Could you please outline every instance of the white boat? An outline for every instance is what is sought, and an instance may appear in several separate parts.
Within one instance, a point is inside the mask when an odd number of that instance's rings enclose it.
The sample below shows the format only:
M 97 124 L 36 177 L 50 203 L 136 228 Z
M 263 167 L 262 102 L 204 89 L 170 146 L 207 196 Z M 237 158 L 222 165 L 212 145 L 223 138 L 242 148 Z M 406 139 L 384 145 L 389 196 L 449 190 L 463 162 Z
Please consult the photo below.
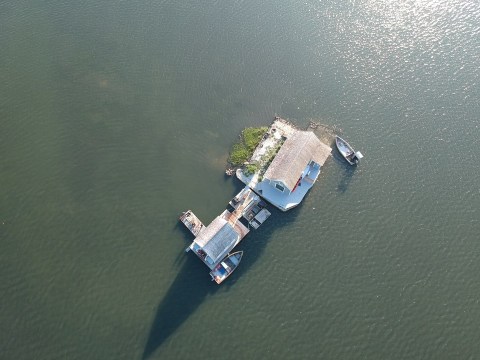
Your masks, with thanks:
M 345 159 L 350 165 L 356 165 L 363 157 L 362 153 L 359 151 L 355 152 L 353 148 L 350 144 L 340 137 L 336 135 L 335 140 L 336 142 L 336 146 L 338 150 Z
M 213 282 L 214 281 L 218 284 L 220 284 L 236 269 L 240 262 L 243 255 L 243 251 L 239 251 L 231 254 L 224 258 L 210 273 L 211 277 Z

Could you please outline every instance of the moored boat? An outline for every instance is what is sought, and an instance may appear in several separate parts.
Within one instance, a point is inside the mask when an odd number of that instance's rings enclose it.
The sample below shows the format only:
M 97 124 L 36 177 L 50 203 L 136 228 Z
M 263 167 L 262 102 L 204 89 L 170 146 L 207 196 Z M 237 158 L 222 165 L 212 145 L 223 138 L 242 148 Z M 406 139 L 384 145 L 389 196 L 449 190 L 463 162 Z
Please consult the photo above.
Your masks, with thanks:
M 354 165 L 358 164 L 358 163 L 363 156 L 361 152 L 359 151 L 355 152 L 352 146 L 347 142 L 343 139 L 337 135 L 335 138 L 336 146 L 338 150 L 340 153 L 350 165 Z
M 216 282 L 217 284 L 221 284 L 238 266 L 240 262 L 243 255 L 243 251 L 239 251 L 229 255 L 222 260 L 210 273 L 212 280 Z

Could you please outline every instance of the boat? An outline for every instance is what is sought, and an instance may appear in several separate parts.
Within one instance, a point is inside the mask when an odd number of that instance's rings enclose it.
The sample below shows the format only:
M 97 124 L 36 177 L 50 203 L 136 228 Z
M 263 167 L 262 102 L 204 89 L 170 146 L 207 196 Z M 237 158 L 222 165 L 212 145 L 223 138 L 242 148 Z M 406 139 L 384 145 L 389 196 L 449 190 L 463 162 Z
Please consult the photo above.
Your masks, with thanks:
M 363 157 L 362 153 L 359 151 L 355 152 L 352 146 L 347 142 L 343 139 L 337 135 L 335 138 L 336 146 L 338 150 L 340 153 L 350 165 L 356 165 Z
M 240 262 L 243 255 L 243 251 L 239 251 L 229 255 L 222 260 L 210 273 L 211 277 L 213 282 L 214 281 L 218 284 L 220 284 L 229 277 L 232 272 L 237 268 Z

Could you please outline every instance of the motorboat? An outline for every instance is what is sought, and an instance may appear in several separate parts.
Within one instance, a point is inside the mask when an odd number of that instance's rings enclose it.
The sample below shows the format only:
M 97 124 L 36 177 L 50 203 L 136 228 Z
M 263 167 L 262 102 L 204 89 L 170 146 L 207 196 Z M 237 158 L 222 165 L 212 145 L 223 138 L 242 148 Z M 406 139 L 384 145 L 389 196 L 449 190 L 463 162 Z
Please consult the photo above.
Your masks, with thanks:
M 237 268 L 240 262 L 243 255 L 243 251 L 239 251 L 229 255 L 222 260 L 210 273 L 211 277 L 213 282 L 214 281 L 218 284 L 220 284 L 229 277 L 232 272 Z
M 340 153 L 350 165 L 355 165 L 359 163 L 360 159 L 361 159 L 363 158 L 363 154 L 359 151 L 355 152 L 352 146 L 346 141 L 337 135 L 335 138 L 336 146 L 338 150 Z

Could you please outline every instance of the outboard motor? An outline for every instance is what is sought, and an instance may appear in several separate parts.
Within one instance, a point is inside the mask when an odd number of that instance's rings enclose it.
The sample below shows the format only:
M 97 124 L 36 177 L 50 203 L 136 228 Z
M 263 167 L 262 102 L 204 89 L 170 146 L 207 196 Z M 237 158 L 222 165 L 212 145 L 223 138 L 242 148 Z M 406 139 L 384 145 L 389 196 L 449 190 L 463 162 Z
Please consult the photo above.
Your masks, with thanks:
M 357 163 L 363 158 L 363 154 L 359 151 L 355 152 L 352 158 L 352 162 L 353 160 L 356 164 Z

